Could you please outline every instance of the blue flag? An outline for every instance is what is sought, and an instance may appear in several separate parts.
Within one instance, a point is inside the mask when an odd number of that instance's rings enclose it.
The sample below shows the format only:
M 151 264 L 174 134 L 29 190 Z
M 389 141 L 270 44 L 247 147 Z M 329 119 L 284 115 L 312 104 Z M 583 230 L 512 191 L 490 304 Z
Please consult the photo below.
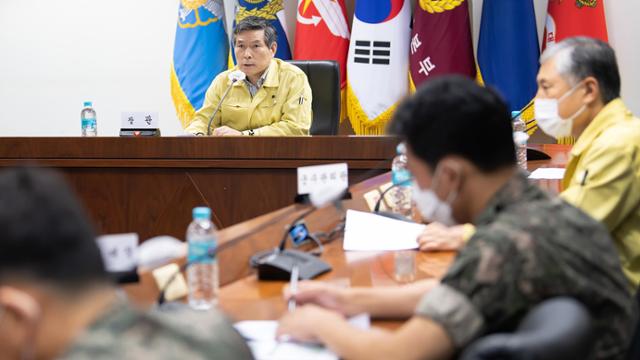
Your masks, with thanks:
M 528 104 L 537 92 L 536 77 L 539 66 L 539 48 L 534 8 L 532 0 L 485 0 L 483 5 L 477 56 L 480 71 L 479 75 L 484 84 L 496 88 L 503 96 L 507 102 L 510 110 L 519 110 Z
M 284 13 L 284 0 L 238 0 L 234 25 L 249 16 L 255 16 L 269 20 L 276 30 L 277 34 L 277 49 L 275 57 L 284 60 L 288 60 L 292 58 L 286 32 L 283 26 L 285 22 Z M 236 63 L 235 54 L 231 51 L 233 63 Z
M 184 129 L 191 122 L 196 111 L 202 107 L 206 91 L 215 77 L 227 68 L 228 41 L 226 35 L 223 22 L 224 10 L 222 0 L 208 0 L 202 5 L 184 0 L 180 3 L 173 57 L 173 64 L 171 74 L 171 92 L 178 117 Z

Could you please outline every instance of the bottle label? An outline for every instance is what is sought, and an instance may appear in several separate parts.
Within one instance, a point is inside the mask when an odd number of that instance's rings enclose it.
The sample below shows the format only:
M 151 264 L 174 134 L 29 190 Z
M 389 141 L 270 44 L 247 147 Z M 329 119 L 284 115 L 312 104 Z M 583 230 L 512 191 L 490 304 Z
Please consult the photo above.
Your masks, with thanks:
M 400 170 L 397 170 L 392 172 L 392 183 L 395 185 L 403 183 L 403 185 L 410 186 L 411 174 L 408 169 L 404 169 Z
M 96 126 L 96 119 L 94 118 L 85 118 L 87 119 L 82 119 L 81 123 L 83 128 L 95 128 Z
M 188 263 L 212 264 L 216 261 L 216 253 L 215 255 L 216 244 L 213 242 L 189 242 L 188 249 Z

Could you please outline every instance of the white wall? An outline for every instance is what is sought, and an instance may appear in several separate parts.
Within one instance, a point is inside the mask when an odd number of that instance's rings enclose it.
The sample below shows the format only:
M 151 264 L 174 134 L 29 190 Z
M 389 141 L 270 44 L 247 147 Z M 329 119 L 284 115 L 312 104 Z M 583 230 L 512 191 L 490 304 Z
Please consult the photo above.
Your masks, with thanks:
M 128 110 L 150 110 L 159 112 L 163 135 L 174 135 L 181 132 L 174 110 L 169 91 L 169 73 L 176 23 L 178 0 L 114 0 L 108 1 L 82 0 L 44 0 L 14 1 L 0 0 L 0 136 L 74 136 L 79 134 L 79 114 L 84 100 L 93 100 L 98 114 L 99 135 L 104 136 L 116 136 L 120 125 L 120 112 Z M 634 112 L 640 115 L 640 69 L 636 65 L 640 59 L 640 47 L 635 37 L 640 31 L 640 23 L 635 19 L 640 10 L 640 0 L 608 0 L 605 4 L 610 41 L 617 53 L 623 81 L 623 97 Z M 285 0 L 288 27 L 291 41 L 295 32 L 296 0 Z M 478 39 L 482 0 L 471 0 L 474 39 Z M 534 0 L 541 37 L 548 0 Z M 354 0 L 347 0 L 348 11 L 352 15 Z

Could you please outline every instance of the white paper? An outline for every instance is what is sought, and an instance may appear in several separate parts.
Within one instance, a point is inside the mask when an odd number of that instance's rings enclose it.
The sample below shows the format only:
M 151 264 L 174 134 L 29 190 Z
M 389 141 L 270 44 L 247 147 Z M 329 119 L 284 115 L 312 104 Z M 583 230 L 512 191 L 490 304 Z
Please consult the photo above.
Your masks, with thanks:
M 256 360 L 338 360 L 338 356 L 321 345 L 317 344 L 304 344 L 292 342 L 278 342 L 276 339 L 276 333 L 278 325 L 278 321 L 242 321 L 233 325 L 237 331 L 244 337 Z M 365 330 L 370 328 L 370 318 L 368 314 L 360 314 L 349 319 L 350 323 L 357 328 Z
M 361 251 L 387 251 L 413 249 L 418 248 L 417 239 L 424 229 L 426 225 L 392 219 L 371 213 L 349 210 L 347 210 L 345 232 L 343 246 L 344 250 Z
M 563 178 L 565 172 L 565 168 L 538 168 L 529 175 L 529 179 L 542 179 L 555 180 L 559 180 Z
M 137 267 L 138 237 L 137 233 L 129 233 L 127 234 L 119 234 L 99 236 L 96 240 L 101 252 L 107 271 L 114 272 L 120 272 L 129 271 Z

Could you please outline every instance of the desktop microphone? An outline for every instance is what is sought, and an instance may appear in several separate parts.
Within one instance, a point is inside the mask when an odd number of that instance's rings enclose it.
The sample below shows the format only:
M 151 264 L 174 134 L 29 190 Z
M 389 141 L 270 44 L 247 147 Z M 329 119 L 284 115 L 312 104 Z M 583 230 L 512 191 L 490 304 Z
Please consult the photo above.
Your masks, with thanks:
M 237 70 L 228 74 L 228 78 L 231 82 L 225 91 L 218 104 L 215 110 L 209 119 L 207 127 L 207 136 L 211 135 L 211 124 L 215 116 L 220 109 L 223 102 L 226 97 L 234 84 L 238 81 L 244 80 L 246 78 L 246 74 L 239 70 Z

